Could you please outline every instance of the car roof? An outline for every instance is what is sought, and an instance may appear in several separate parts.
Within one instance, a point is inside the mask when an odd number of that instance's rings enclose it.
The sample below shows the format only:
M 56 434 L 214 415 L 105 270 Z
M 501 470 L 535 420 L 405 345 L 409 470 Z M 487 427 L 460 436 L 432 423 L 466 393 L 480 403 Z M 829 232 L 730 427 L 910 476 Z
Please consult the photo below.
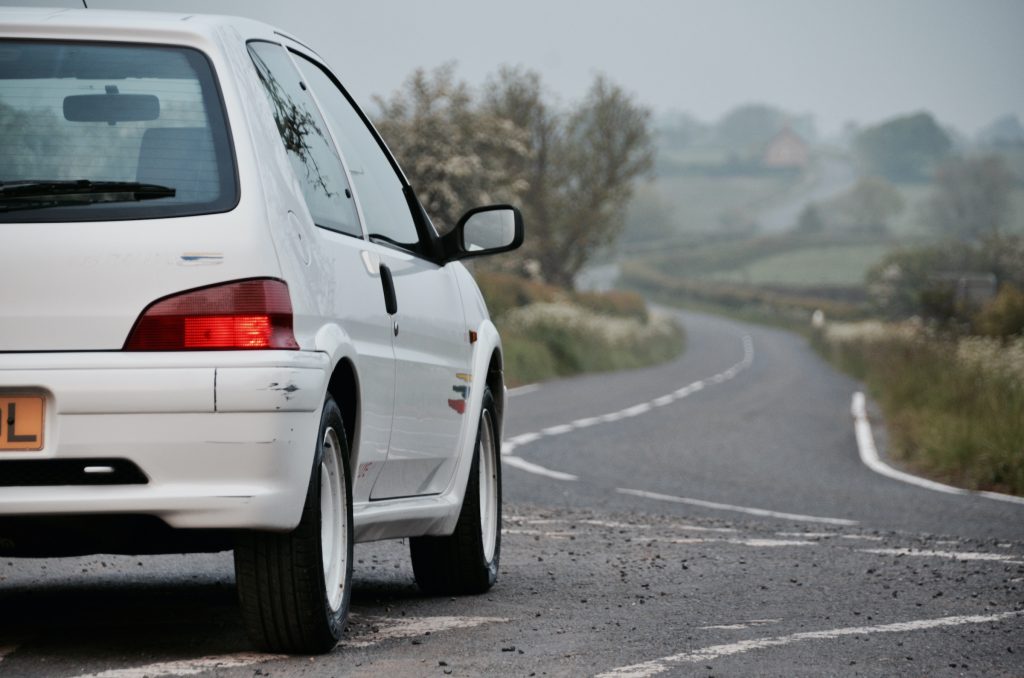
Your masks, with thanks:
M 83 37 L 94 38 L 99 33 L 108 33 L 108 38 L 129 40 L 148 34 L 191 34 L 208 38 L 222 28 L 234 29 L 246 39 L 276 35 L 298 42 L 295 38 L 265 23 L 244 17 L 190 13 L 87 9 L 8 7 L 0 9 L 0 34 L 5 36 L 56 35 L 72 37 L 80 33 Z

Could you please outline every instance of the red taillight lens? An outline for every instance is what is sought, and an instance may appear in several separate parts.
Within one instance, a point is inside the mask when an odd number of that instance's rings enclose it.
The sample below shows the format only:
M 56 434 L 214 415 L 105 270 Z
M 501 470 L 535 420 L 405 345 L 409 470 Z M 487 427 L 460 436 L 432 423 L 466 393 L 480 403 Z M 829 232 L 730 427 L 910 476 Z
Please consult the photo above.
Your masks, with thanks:
M 287 286 L 283 281 L 271 279 L 254 279 L 224 284 L 183 293 L 154 302 L 143 312 L 129 336 L 124 349 L 130 351 L 232 350 L 259 349 L 299 349 L 293 331 L 293 315 Z

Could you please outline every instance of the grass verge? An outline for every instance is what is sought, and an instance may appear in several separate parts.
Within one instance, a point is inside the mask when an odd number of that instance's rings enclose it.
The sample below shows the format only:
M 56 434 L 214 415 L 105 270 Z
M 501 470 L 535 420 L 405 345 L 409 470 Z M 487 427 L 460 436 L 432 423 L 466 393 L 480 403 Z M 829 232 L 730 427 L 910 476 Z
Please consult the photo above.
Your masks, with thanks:
M 684 331 L 672 318 L 649 312 L 642 297 L 635 293 L 616 291 L 604 293 L 574 293 L 503 274 L 477 272 L 477 279 L 503 340 L 506 381 L 511 386 L 582 373 L 608 371 L 649 366 L 670 360 L 681 353 L 685 345 Z
M 883 411 L 890 440 L 889 455 L 914 473 L 964 488 L 995 491 L 1024 496 L 1024 337 L 1007 342 L 979 337 L 952 338 L 934 335 L 912 325 L 888 325 L 875 321 L 831 322 L 822 330 L 813 330 L 810 321 L 812 309 L 823 308 L 826 318 L 864 318 L 867 310 L 863 305 L 819 296 L 807 290 L 799 294 L 671 277 L 635 265 L 623 267 L 623 281 L 654 299 L 669 304 L 790 330 L 807 337 L 822 356 L 842 370 L 863 381 Z
M 822 354 L 843 369 L 864 381 L 885 413 L 891 456 L 919 473 L 960 487 L 1024 495 L 1024 338 L 1004 347 L 998 340 L 975 338 L 952 339 L 933 336 L 911 326 L 887 326 L 876 322 L 832 326 L 814 335 L 812 341 Z

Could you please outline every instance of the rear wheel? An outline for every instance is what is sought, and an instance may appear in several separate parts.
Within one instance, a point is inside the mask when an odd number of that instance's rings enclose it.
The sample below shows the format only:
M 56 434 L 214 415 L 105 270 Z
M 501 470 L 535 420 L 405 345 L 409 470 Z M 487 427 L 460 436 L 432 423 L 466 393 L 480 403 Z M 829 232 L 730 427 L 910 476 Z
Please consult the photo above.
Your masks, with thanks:
M 459 519 L 454 534 L 443 537 L 417 537 L 410 540 L 410 551 L 416 582 L 423 591 L 432 594 L 473 594 L 486 592 L 496 582 L 500 553 L 501 519 L 501 490 L 500 437 L 491 391 L 487 389 L 484 395 L 473 458 Z
M 299 526 L 289 533 L 247 532 L 238 537 L 235 550 L 235 570 L 243 621 L 249 636 L 256 645 L 267 651 L 312 654 L 330 651 L 340 639 L 349 609 L 352 569 L 353 539 L 351 491 L 347 444 L 340 409 L 329 395 L 323 408 L 313 469 Z

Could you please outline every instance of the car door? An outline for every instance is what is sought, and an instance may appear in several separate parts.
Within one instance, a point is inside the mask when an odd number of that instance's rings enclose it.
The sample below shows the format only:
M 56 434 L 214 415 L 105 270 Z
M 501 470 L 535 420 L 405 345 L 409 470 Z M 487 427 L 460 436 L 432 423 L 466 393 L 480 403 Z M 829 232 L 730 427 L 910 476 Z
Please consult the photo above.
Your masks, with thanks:
M 437 494 L 449 486 L 458 460 L 459 442 L 467 417 L 472 347 L 454 271 L 428 259 L 429 235 L 418 230 L 406 182 L 368 123 L 332 75 L 316 60 L 294 51 L 296 63 L 324 111 L 347 164 L 369 238 L 368 251 L 378 259 L 383 280 L 393 285 L 395 307 L 392 315 L 395 362 L 395 409 L 387 460 L 372 490 L 371 500 Z
M 360 427 L 358 433 L 357 468 L 353 469 L 353 500 L 355 504 L 368 501 L 377 476 L 383 470 L 389 447 L 394 407 L 395 379 L 395 361 L 392 320 L 387 313 L 378 257 L 370 252 L 378 247 L 366 241 L 346 172 L 321 114 L 284 47 L 275 43 L 251 40 L 248 48 L 273 111 L 277 125 L 311 216 L 317 227 L 313 247 L 316 256 L 325 262 L 321 268 L 324 279 L 318 292 L 324 317 L 319 323 L 335 323 L 344 330 L 355 349 L 353 361 L 360 378 Z

